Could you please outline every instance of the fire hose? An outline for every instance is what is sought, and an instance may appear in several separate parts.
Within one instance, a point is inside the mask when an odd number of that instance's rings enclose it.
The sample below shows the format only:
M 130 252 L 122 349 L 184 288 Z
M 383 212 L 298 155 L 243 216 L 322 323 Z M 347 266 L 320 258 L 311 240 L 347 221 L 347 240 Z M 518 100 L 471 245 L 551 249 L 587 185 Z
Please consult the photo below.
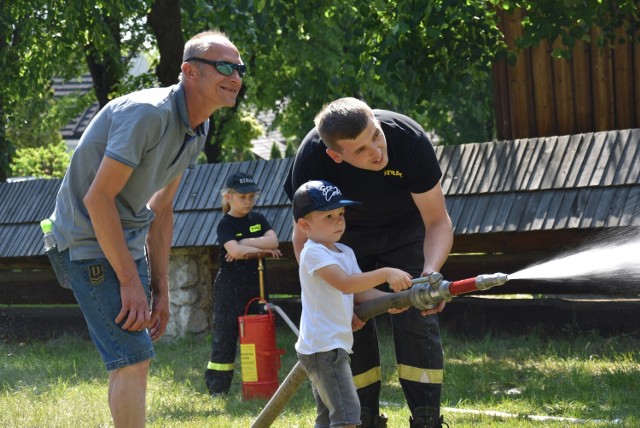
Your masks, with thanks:
M 506 283 L 509 279 L 507 274 L 500 273 L 480 275 L 476 277 L 451 282 L 443 279 L 442 275 L 436 272 L 424 277 L 413 279 L 411 288 L 365 302 L 355 307 L 354 312 L 364 322 L 393 308 L 415 307 L 420 310 L 432 309 L 443 301 L 449 302 L 455 296 L 479 290 L 485 290 Z M 251 428 L 269 428 L 306 378 L 306 373 L 300 363 L 297 362 L 261 412 L 251 426 Z

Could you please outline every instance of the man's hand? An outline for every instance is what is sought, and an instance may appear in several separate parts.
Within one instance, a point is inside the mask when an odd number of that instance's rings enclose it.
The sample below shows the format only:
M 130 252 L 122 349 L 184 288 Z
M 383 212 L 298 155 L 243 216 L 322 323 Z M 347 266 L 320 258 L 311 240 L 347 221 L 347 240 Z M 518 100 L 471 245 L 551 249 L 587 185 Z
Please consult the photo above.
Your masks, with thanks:
M 114 321 L 118 324 L 125 321 L 121 328 L 125 330 L 134 331 L 140 331 L 150 326 L 150 314 L 148 302 L 141 283 L 139 281 L 131 283 L 120 283 L 122 309 Z
M 364 325 L 367 323 L 356 316 L 355 312 L 352 317 L 352 331 L 357 331 L 364 327 Z
M 442 274 L 438 272 L 431 272 L 429 273 L 423 273 L 422 276 L 427 276 L 429 279 L 429 284 L 436 290 L 441 284 L 443 280 Z M 441 312 L 444 308 L 447 302 L 442 301 L 434 308 L 421 311 L 422 316 L 432 315 Z
M 432 315 L 441 312 L 444 308 L 446 304 L 446 301 L 442 301 L 434 308 L 421 311 L 422 316 Z
M 152 294 L 152 307 L 149 331 L 152 341 L 156 341 L 165 333 L 169 318 L 169 297 L 157 294 Z
M 391 308 L 387 310 L 387 313 L 392 314 L 398 314 L 404 312 L 410 308 L 411 307 L 404 307 L 402 308 Z

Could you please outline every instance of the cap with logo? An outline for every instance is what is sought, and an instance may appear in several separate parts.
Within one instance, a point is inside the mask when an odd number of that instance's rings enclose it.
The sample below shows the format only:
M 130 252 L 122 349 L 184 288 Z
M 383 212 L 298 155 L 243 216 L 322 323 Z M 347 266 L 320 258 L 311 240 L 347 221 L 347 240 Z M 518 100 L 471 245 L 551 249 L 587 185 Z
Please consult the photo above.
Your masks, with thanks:
M 256 184 L 251 175 L 247 174 L 243 172 L 236 172 L 227 179 L 226 186 L 227 188 L 242 194 L 255 192 L 259 192 L 260 188 Z
M 354 204 L 360 204 L 358 202 L 341 198 L 342 194 L 339 188 L 329 182 L 322 180 L 313 180 L 305 183 L 298 188 L 294 194 L 292 206 L 294 218 L 296 221 L 300 218 L 314 211 L 329 211 L 338 208 Z

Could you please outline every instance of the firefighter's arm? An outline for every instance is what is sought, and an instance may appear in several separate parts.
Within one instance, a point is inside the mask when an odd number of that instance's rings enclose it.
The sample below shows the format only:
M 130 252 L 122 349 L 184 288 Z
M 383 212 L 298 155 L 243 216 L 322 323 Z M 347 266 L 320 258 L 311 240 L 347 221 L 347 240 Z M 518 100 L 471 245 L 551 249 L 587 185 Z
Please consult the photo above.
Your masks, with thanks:
M 453 242 L 453 234 L 452 223 L 447 211 L 443 191 L 440 183 L 437 183 L 433 188 L 426 192 L 417 194 L 412 192 L 412 197 L 421 215 L 425 228 L 425 237 L 423 245 L 424 262 L 422 275 L 424 276 L 434 272 L 439 272 L 442 266 L 445 262 L 451 250 Z M 428 310 L 422 312 L 423 316 L 437 313 L 442 311 L 445 306 L 445 302 L 441 302 L 436 308 Z
M 440 183 L 427 192 L 417 194 L 412 192 L 412 197 L 416 206 L 418 209 L 425 227 L 425 237 L 423 245 L 424 262 L 422 275 L 427 275 L 433 272 L 439 272 L 446 260 L 451 250 L 453 242 L 453 234 L 452 223 L 447 211 L 443 192 Z

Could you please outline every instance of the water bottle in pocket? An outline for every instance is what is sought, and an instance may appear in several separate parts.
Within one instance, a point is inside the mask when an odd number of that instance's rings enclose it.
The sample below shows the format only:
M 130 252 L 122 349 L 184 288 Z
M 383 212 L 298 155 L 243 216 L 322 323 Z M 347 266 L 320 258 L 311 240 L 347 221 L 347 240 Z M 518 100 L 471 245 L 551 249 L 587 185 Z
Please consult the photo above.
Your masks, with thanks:
M 44 235 L 43 238 L 45 252 L 52 266 L 56 277 L 60 285 L 64 288 L 70 289 L 69 279 L 66 268 L 62 256 L 58 250 L 54 235 L 53 234 L 53 224 L 49 218 L 41 221 L 40 225 Z

